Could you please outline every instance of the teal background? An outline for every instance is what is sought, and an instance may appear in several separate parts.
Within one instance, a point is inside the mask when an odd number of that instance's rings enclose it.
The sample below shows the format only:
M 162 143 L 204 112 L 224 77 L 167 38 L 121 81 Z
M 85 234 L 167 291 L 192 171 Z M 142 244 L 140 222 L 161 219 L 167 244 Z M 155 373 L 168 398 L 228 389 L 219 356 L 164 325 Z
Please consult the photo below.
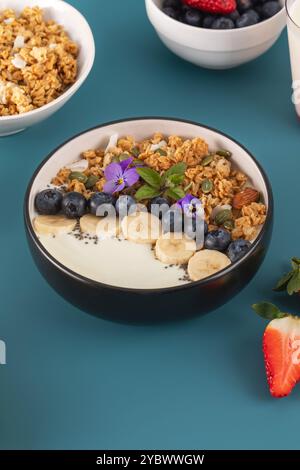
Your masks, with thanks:
M 286 268 L 291 255 L 299 256 L 299 214 L 300 128 L 291 101 L 291 83 L 286 33 L 270 51 L 254 62 L 230 71 L 210 71 L 198 68 L 177 58 L 162 45 L 148 21 L 142 0 L 71 0 L 72 4 L 85 15 L 94 32 L 97 50 L 95 66 L 88 80 L 72 100 L 49 120 L 19 135 L 0 139 L 1 176 L 0 337 L 7 345 L 7 365 L 0 367 L 0 448 L 5 449 L 118 449 L 166 448 L 179 449 L 277 449 L 299 449 L 300 385 L 287 399 L 277 400 L 270 398 L 266 382 L 261 346 L 265 322 L 250 311 L 251 303 L 265 299 L 274 300 L 283 308 L 297 313 L 300 301 L 270 292 L 274 282 Z M 256 277 L 244 291 L 225 306 L 201 318 L 177 324 L 148 327 L 123 326 L 93 318 L 69 305 L 54 292 L 40 276 L 29 254 L 23 229 L 22 206 L 26 186 L 35 168 L 50 151 L 77 132 L 109 120 L 146 115 L 172 116 L 199 121 L 230 134 L 249 148 L 260 161 L 269 175 L 275 195 L 275 225 L 272 243 L 265 262 Z

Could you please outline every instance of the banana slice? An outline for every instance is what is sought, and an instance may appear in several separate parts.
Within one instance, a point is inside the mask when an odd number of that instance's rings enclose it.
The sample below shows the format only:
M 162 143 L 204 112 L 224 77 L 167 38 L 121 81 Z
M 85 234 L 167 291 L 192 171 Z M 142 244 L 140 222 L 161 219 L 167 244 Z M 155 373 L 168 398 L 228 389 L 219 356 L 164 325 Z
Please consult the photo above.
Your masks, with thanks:
M 131 215 L 136 215 L 141 212 L 148 212 L 147 208 L 144 204 L 140 203 L 138 203 L 134 206 L 133 207 L 131 212 L 129 208 L 129 210 L 128 214 Z
M 120 233 L 120 228 L 119 219 L 115 217 L 112 217 L 108 216 L 104 218 L 102 218 L 99 222 L 99 217 L 98 219 L 98 223 L 96 229 L 96 234 L 98 238 L 103 240 L 106 239 L 117 237 Z
M 77 221 L 76 219 L 69 219 L 62 215 L 40 215 L 35 218 L 33 222 L 34 227 L 38 234 L 50 234 L 54 235 L 59 234 L 64 234 L 70 232 L 75 228 Z
M 91 235 L 96 235 L 97 227 L 97 225 L 101 219 L 98 217 L 94 215 L 90 214 L 87 214 L 80 218 L 80 227 L 82 232 L 85 232 Z
M 218 251 L 214 250 L 209 250 L 205 249 L 198 252 L 189 260 L 188 267 L 188 272 L 189 276 L 192 281 L 197 281 L 205 278 L 225 268 L 231 264 L 230 259 L 224 254 Z
M 158 259 L 163 263 L 168 264 L 174 264 L 178 265 L 187 263 L 196 251 L 196 242 L 183 234 L 179 233 L 165 233 L 157 240 L 155 248 L 155 254 Z
M 137 212 L 129 216 L 124 217 L 121 223 L 121 227 L 124 237 L 129 240 L 136 243 L 147 244 L 154 244 L 161 234 L 161 224 L 159 218 L 147 212 Z

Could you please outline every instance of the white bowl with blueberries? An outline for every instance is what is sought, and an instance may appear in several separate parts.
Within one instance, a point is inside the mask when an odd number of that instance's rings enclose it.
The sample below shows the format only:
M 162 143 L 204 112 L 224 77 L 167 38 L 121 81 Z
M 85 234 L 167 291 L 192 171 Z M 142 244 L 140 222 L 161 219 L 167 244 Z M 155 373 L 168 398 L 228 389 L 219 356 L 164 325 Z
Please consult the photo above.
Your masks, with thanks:
M 149 19 L 163 43 L 173 52 L 180 57 L 199 66 L 212 69 L 223 69 L 232 68 L 255 59 L 270 49 L 279 37 L 286 25 L 286 15 L 283 0 L 215 0 L 211 1 L 205 0 L 145 0 L 147 12 Z

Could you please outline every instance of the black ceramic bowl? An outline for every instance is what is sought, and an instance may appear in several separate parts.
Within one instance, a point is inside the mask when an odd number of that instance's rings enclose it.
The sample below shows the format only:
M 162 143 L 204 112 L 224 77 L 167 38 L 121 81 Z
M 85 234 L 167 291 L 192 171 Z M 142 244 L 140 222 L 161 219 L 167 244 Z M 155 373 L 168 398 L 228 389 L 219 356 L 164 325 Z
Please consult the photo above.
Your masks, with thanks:
M 261 265 L 270 242 L 273 218 L 273 200 L 271 186 L 261 166 L 247 150 L 232 138 L 214 129 L 192 122 L 166 118 L 142 118 L 123 120 L 102 125 L 75 136 L 52 152 L 42 163 L 33 175 L 26 194 L 24 209 L 26 233 L 32 256 L 39 270 L 49 284 L 63 297 L 77 307 L 87 312 L 113 321 L 143 323 L 182 319 L 208 312 L 221 306 L 242 290 L 253 277 Z M 61 167 L 76 160 L 82 151 L 104 145 L 108 137 L 116 132 L 120 135 L 133 135 L 138 140 L 147 137 L 157 131 L 167 134 L 175 134 L 190 138 L 198 136 L 204 138 L 212 148 L 225 148 L 231 151 L 233 155 L 232 159 L 238 167 L 248 175 L 252 184 L 260 191 L 268 208 L 266 222 L 250 250 L 242 259 L 214 275 L 200 281 L 174 287 L 151 289 L 140 289 L 116 287 L 91 280 L 69 269 L 48 253 L 37 237 L 32 225 L 34 214 L 34 198 L 37 192 L 45 187 Z

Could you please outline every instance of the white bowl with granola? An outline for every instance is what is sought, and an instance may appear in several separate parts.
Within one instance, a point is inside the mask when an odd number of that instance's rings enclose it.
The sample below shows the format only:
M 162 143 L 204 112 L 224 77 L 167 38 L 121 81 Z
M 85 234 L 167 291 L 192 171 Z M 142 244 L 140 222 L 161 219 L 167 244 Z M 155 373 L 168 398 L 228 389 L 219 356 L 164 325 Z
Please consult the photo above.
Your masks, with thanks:
M 49 117 L 58 110 L 73 96 L 83 83 L 89 74 L 93 65 L 95 54 L 95 46 L 92 32 L 85 18 L 71 5 L 61 0 L 2 0 L 0 6 L 0 136 L 10 135 L 21 131 Z
M 122 316 L 126 319 L 141 318 L 160 318 L 185 316 L 215 308 L 240 290 L 253 276 L 261 263 L 269 243 L 272 226 L 272 192 L 266 176 L 260 166 L 248 151 L 231 138 L 213 129 L 187 121 L 159 118 L 140 118 L 106 124 L 82 133 L 64 144 L 46 159 L 36 171 L 28 188 L 25 203 L 25 216 L 28 239 L 35 260 L 42 273 L 58 292 L 80 307 L 99 315 Z M 123 299 L 126 311 L 118 311 L 117 306 Z M 166 307 L 172 305 L 171 313 Z M 158 311 L 155 302 L 161 307 Z

